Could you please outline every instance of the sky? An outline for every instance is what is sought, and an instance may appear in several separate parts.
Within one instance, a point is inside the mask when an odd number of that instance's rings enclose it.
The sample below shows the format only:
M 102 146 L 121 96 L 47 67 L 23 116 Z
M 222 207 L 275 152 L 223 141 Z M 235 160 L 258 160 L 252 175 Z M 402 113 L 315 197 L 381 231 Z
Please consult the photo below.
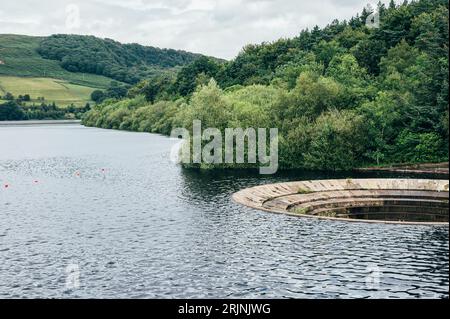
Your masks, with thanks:
M 138 43 L 163 48 L 171 48 L 195 52 L 226 59 L 233 59 L 246 44 L 266 42 L 298 35 L 300 30 L 318 25 L 323 27 L 336 18 L 340 20 L 347 19 L 353 16 L 369 3 L 374 7 L 377 1 L 349 0 L 177 0 L 43 0 L 36 1 L 27 0 L 0 0 L 0 34 L 49 35 L 59 33 L 95 35 L 104 38 L 109 38 L 125 43 Z

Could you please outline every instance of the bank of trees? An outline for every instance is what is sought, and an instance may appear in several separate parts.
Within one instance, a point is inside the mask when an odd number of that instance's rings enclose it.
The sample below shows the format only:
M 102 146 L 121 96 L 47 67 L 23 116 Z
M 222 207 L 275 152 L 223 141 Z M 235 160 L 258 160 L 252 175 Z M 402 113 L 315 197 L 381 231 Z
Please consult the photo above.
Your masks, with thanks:
M 380 27 L 374 29 L 365 27 L 365 20 L 371 12 L 370 8 L 348 21 L 335 21 L 323 29 L 303 30 L 297 38 L 245 47 L 236 59 L 225 64 L 206 58 L 200 59 L 185 67 L 177 75 L 143 81 L 128 91 L 128 98 L 120 100 L 107 99 L 88 112 L 84 120 L 85 124 L 99 127 L 169 134 L 172 127 L 191 127 L 193 118 L 203 120 L 205 126 L 222 128 L 229 127 L 278 127 L 280 132 L 280 164 L 285 168 L 330 169 L 346 169 L 359 166 L 392 163 L 432 162 L 448 160 L 448 2 L 439 0 L 421 0 L 410 3 L 379 5 Z
M 107 99 L 121 99 L 127 96 L 129 90 L 131 86 L 126 84 L 121 83 L 114 81 L 112 81 L 109 86 L 106 90 L 95 90 L 92 92 L 90 97 L 92 101 L 93 101 L 98 104 L 102 102 Z
M 25 119 L 25 114 L 18 104 L 16 102 L 12 101 L 8 101 L 8 102 L 1 104 L 0 105 L 0 121 L 16 121 Z
M 84 113 L 90 110 L 89 102 L 83 107 L 72 105 L 65 107 L 59 107 L 54 103 L 47 103 L 43 102 L 39 104 L 27 104 L 23 103 L 23 100 L 15 99 L 0 104 L 0 121 L 36 120 L 51 120 L 74 119 L 80 119 Z
M 102 75 L 123 82 L 133 84 L 146 77 L 151 77 L 166 73 L 169 69 L 188 64 L 201 57 L 201 55 L 169 49 L 161 49 L 134 44 L 124 44 L 108 39 L 102 39 L 91 36 L 73 35 L 53 35 L 42 40 L 38 49 L 39 54 L 45 58 L 60 61 L 63 68 L 71 72 L 81 72 Z

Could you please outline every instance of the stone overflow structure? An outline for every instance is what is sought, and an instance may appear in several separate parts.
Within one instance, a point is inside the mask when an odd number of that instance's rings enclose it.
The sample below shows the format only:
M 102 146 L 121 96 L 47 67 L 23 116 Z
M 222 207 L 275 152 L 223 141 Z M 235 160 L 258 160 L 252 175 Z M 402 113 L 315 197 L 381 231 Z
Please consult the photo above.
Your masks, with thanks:
M 449 225 L 449 180 L 403 179 L 342 179 L 340 180 L 318 180 L 291 182 L 263 185 L 245 189 L 233 194 L 232 199 L 236 202 L 249 207 L 270 212 L 287 214 L 294 216 L 323 219 L 380 223 L 442 225 Z

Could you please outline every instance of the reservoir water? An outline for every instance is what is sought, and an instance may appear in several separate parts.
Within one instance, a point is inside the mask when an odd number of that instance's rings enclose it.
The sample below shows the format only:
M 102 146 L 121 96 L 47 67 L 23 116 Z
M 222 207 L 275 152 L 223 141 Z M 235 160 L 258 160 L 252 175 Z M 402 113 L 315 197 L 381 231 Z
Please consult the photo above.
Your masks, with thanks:
M 183 170 L 169 160 L 170 149 L 176 142 L 158 135 L 86 128 L 80 125 L 42 126 L 0 126 L 0 298 L 303 298 L 449 298 L 449 231 L 447 227 L 391 225 L 312 220 L 267 213 L 246 208 L 231 202 L 231 194 L 239 189 L 260 184 L 291 180 L 351 177 L 347 174 L 320 174 L 293 172 L 263 177 L 254 172 L 233 171 L 205 172 Z

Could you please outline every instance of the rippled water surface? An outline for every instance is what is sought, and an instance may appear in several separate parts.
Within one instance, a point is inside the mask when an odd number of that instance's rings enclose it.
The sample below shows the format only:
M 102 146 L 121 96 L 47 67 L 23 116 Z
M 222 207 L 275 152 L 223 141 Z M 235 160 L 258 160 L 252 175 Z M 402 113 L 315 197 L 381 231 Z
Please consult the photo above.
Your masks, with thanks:
M 61 298 L 97 297 L 104 298 L 175 298 L 179 297 L 216 298 L 335 298 L 405 298 L 448 298 L 449 278 L 449 233 L 447 227 L 387 225 L 310 220 L 256 211 L 234 204 L 229 197 L 233 192 L 245 187 L 265 183 L 309 178 L 328 178 L 334 176 L 293 173 L 263 178 L 252 172 L 203 173 L 183 170 L 169 161 L 170 149 L 174 142 L 163 136 L 85 128 L 81 126 L 36 126 L 32 127 L 0 127 L 0 298 L 26 297 Z M 73 287 L 73 274 L 79 269 L 79 288 Z

